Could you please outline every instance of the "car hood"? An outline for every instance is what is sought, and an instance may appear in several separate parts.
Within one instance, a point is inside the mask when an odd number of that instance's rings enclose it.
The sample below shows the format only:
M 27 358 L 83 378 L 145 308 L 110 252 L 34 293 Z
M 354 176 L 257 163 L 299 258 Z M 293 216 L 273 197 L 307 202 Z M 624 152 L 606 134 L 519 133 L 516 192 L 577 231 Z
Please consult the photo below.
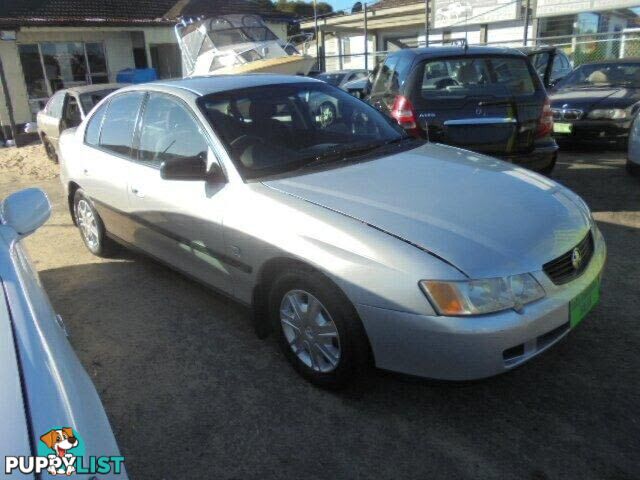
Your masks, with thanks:
M 584 237 L 590 226 L 587 210 L 580 198 L 560 185 L 544 177 L 502 161 L 460 149 L 433 144 L 427 144 L 416 149 L 373 160 L 285 179 L 264 182 L 267 186 L 359 220 L 443 258 L 472 278 L 500 276 L 541 270 L 543 264 L 568 251 Z
M 640 100 L 640 89 L 618 87 L 620 88 L 564 88 L 559 90 L 551 95 L 551 102 L 552 108 L 580 109 L 584 111 L 588 111 L 593 108 L 601 107 L 606 108 L 627 108 Z

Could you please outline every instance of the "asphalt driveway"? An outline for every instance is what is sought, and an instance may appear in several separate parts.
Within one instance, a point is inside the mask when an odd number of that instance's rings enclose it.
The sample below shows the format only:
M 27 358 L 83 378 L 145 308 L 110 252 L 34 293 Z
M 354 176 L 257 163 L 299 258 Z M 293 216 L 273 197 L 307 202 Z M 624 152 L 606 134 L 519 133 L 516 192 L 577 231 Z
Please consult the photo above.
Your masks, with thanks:
M 36 181 L 0 176 L 0 197 L 22 186 L 37 184 L 47 190 L 55 203 L 55 212 L 48 224 L 28 240 L 29 250 L 55 308 L 63 316 L 75 349 L 99 390 L 132 478 L 180 479 L 195 478 L 292 478 L 317 479 L 386 478 L 563 479 L 640 479 L 640 181 L 624 173 L 622 152 L 563 152 L 554 177 L 583 196 L 592 209 L 608 243 L 609 253 L 601 303 L 568 338 L 532 362 L 508 374 L 488 380 L 461 384 L 425 381 L 382 372 L 373 375 L 362 392 L 328 393 L 308 385 L 294 373 L 272 340 L 260 341 L 254 336 L 246 310 L 145 257 L 124 251 L 113 259 L 100 260 L 88 254 L 68 216 L 57 180 Z

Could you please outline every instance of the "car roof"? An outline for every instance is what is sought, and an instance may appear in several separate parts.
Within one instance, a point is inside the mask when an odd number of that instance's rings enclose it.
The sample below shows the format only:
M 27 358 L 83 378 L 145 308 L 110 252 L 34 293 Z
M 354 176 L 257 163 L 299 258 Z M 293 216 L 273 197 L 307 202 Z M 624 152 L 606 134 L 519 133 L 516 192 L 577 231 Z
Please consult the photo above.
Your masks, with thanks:
M 72 87 L 64 90 L 69 93 L 77 95 L 87 93 L 105 90 L 118 89 L 130 85 L 125 83 L 108 83 L 106 84 L 97 84 Z
M 159 81 L 131 86 L 126 90 L 134 90 L 154 88 L 155 87 L 160 90 L 178 90 L 187 91 L 200 96 L 227 91 L 245 88 L 270 85 L 301 83 L 318 83 L 325 84 L 320 80 L 301 76 L 273 74 L 257 74 L 227 75 L 219 75 L 197 76 L 180 79 Z
M 419 56 L 423 58 L 429 58 L 454 56 L 495 55 L 505 55 L 519 57 L 525 55 L 516 49 L 503 47 L 471 46 L 466 47 L 462 46 L 443 46 L 441 47 L 426 47 L 410 49 L 402 49 L 389 54 L 394 56 L 398 55 L 415 56 Z
M 552 52 L 556 51 L 562 54 L 561 50 L 554 46 L 544 45 L 540 45 L 542 46 L 512 47 L 514 49 L 526 54 L 532 54 L 546 52 Z
M 365 72 L 368 70 L 362 69 L 345 69 L 341 70 L 338 70 L 323 72 L 319 75 L 328 74 L 346 74 L 358 72 Z

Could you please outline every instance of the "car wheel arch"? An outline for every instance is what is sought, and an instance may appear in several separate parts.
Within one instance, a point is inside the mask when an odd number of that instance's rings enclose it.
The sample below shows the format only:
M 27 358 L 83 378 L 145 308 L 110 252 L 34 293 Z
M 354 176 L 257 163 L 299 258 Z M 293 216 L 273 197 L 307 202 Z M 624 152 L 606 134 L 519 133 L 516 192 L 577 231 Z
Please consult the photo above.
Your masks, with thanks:
M 68 185 L 68 204 L 69 212 L 71 216 L 73 224 L 77 227 L 77 222 L 74 210 L 74 199 L 76 191 L 80 189 L 80 185 L 75 182 L 71 181 Z
M 340 285 L 325 272 L 317 267 L 307 262 L 295 258 L 287 257 L 275 257 L 266 261 L 260 268 L 257 274 L 252 298 L 253 322 L 256 335 L 260 338 L 266 338 L 276 327 L 269 322 L 268 307 L 268 298 L 270 290 L 277 280 L 284 272 L 296 269 L 307 271 L 310 275 L 318 275 L 331 284 L 342 297 L 346 301 L 352 306 L 354 316 L 364 329 L 362 322 L 353 303 Z M 370 345 L 368 350 L 372 352 Z

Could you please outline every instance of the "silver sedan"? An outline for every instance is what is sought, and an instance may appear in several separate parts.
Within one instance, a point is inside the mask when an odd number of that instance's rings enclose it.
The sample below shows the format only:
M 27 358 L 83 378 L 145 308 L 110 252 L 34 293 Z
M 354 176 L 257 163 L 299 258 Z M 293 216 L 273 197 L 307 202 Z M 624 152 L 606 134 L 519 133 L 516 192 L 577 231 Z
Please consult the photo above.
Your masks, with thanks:
M 547 349 L 573 329 L 598 301 L 600 280 L 606 254 L 605 244 L 587 206 L 577 195 L 549 179 L 501 161 L 463 150 L 414 140 L 371 107 L 336 88 L 312 79 L 271 75 L 247 75 L 187 79 L 125 88 L 105 99 L 79 127 L 62 135 L 61 179 L 69 201 L 70 212 L 88 248 L 97 255 L 110 255 L 116 242 L 138 249 L 254 309 L 255 330 L 261 335 L 275 332 L 291 364 L 306 378 L 327 388 L 346 384 L 366 365 L 427 377 L 458 380 L 482 378 L 510 370 Z M 318 95 L 329 97 L 338 110 L 330 121 L 316 113 L 309 102 Z

